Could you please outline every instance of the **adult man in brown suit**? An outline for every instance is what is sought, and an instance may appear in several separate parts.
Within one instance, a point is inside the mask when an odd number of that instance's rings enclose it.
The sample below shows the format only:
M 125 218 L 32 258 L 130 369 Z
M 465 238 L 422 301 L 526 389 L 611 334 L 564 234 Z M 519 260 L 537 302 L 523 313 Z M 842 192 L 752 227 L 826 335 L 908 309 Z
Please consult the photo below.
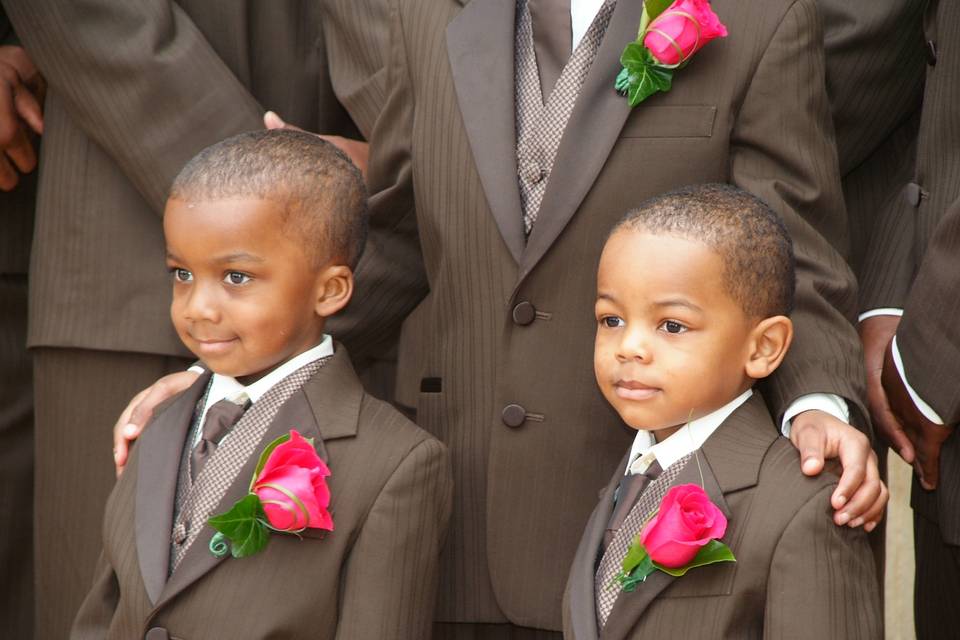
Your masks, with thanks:
M 380 48 L 372 45 L 380 19 L 376 2 L 310 2 L 161 0 L 127 4 L 101 0 L 80 5 L 48 0 L 3 0 L 8 15 L 50 86 L 31 279 L 30 345 L 35 348 L 36 402 L 36 510 L 38 638 L 63 638 L 89 584 L 100 536 L 99 514 L 114 479 L 109 453 L 110 426 L 128 398 L 164 372 L 183 369 L 188 362 L 168 320 L 169 284 L 165 270 L 159 214 L 173 176 L 196 151 L 229 135 L 261 127 L 263 110 L 276 109 L 293 123 L 317 131 L 357 138 L 368 132 L 379 105 Z
M 745 5 L 718 0 L 712 6 L 731 31 L 729 38 L 709 44 L 676 78 L 672 90 L 632 109 L 612 90 L 623 46 L 635 38 L 641 10 L 640 0 L 606 3 L 580 42 L 595 52 L 574 52 L 557 85 L 569 92 L 559 102 L 574 101 L 568 122 L 557 104 L 545 118 L 515 110 L 515 96 L 551 90 L 538 44 L 518 41 L 515 1 L 422 3 L 400 0 L 396 9 L 387 102 L 372 138 L 370 178 L 378 220 L 359 273 L 353 317 L 338 325 L 354 351 L 376 352 L 382 330 L 405 317 L 400 347 L 397 401 L 416 409 L 418 423 L 450 446 L 455 473 L 454 513 L 442 576 L 439 637 L 547 637 L 560 628 L 560 601 L 567 568 L 597 492 L 630 439 L 594 387 L 591 363 L 593 273 L 604 235 L 621 213 L 645 198 L 684 183 L 730 180 L 765 198 L 789 224 L 801 259 L 796 349 L 766 390 L 777 425 L 796 402 L 818 392 L 836 394 L 862 415 L 860 354 L 850 321 L 855 311 L 853 277 L 841 258 L 846 246 L 846 227 L 823 75 L 817 6 L 806 0 Z M 812 433 L 831 420 L 811 410 L 794 419 L 794 431 Z M 538 119 L 564 134 L 557 147 L 549 131 L 518 139 L 515 129 L 538 132 Z M 539 78 L 528 74 L 531 48 L 537 51 Z M 530 3 L 532 34 L 550 32 L 536 23 L 536 4 Z M 871 509 L 860 522 L 873 522 L 880 512 Z
M 0 10 L 0 96 L 5 96 L 0 102 L 0 219 L 4 228 L 0 235 L 0 406 L 0 572 L 5 578 L 0 590 L 0 624 L 13 637 L 28 638 L 32 636 L 32 612 L 33 590 L 31 549 L 32 545 L 33 476 L 32 395 L 30 360 L 26 349 L 27 277 L 36 188 L 36 156 L 33 135 L 42 131 L 41 95 L 42 80 L 16 38 L 4 13 Z
M 924 33 L 931 55 L 927 71 L 914 178 L 903 191 L 906 212 L 891 218 L 872 243 L 871 251 L 886 258 L 886 269 L 879 270 L 866 284 L 887 295 L 877 302 L 891 314 L 884 319 L 885 329 L 896 336 L 881 343 L 886 350 L 881 376 L 875 378 L 871 406 L 875 422 L 892 447 L 917 470 L 912 493 L 916 556 L 915 615 L 918 638 L 952 638 L 960 621 L 955 605 L 960 593 L 960 445 L 954 429 L 960 420 L 960 334 L 955 323 L 960 304 L 960 160 L 957 142 L 960 123 L 960 47 L 952 36 L 960 26 L 960 8 L 954 2 L 928 2 Z

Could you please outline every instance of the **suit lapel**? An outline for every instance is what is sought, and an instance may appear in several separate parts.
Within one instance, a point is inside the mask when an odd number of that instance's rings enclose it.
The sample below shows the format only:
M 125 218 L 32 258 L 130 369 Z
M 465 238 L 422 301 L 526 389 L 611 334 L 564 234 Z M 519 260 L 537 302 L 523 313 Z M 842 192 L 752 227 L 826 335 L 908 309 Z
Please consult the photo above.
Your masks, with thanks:
M 606 161 L 631 110 L 625 98 L 618 95 L 614 88 L 615 79 L 621 68 L 619 60 L 623 48 L 636 38 L 643 5 L 642 0 L 619 0 L 594 62 L 586 78 L 561 140 L 537 220 L 521 260 L 519 280 L 523 280 L 546 253 L 578 209 Z
M 192 386 L 179 396 L 145 429 L 138 447 L 142 455 L 138 456 L 137 486 L 135 516 L 135 531 L 138 559 L 146 590 L 151 601 L 156 603 L 166 582 L 169 565 L 173 513 L 181 455 L 196 405 L 206 388 L 211 374 L 207 372 L 199 377 Z
M 757 485 L 761 463 L 766 451 L 778 436 L 760 395 L 755 392 L 752 397 L 734 412 L 704 444 L 699 455 L 692 458 L 671 486 L 690 483 L 701 485 L 710 498 L 729 519 L 732 515 L 723 495 Z M 620 594 L 600 635 L 601 640 L 622 640 L 628 637 L 633 628 L 656 597 L 674 581 L 678 579 L 660 571 L 655 571 L 634 592 Z M 694 576 L 695 568 L 685 579 Z
M 487 201 L 504 241 L 515 260 L 520 261 L 525 245 L 519 187 L 517 179 L 515 110 L 514 103 L 514 25 L 516 0 L 485 0 L 480 2 L 471 2 L 451 21 L 446 32 L 448 56 L 462 118 Z
M 362 387 L 354 372 L 345 348 L 339 345 L 333 358 L 283 404 L 264 435 L 256 452 L 244 465 L 213 513 L 223 513 L 247 493 L 261 451 L 273 440 L 295 428 L 304 438 L 313 438 L 319 457 L 330 463 L 324 442 L 338 438 L 355 436 L 363 393 Z M 206 524 L 161 592 L 159 605 L 171 599 L 229 557 L 217 558 L 208 550 L 208 544 L 215 531 Z
M 617 467 L 617 471 L 603 492 L 598 505 L 589 519 L 572 565 L 569 583 L 569 601 L 570 619 L 574 637 L 578 640 L 596 640 L 598 635 L 596 609 L 595 577 L 598 554 L 602 539 L 614 507 L 613 499 L 614 493 L 622 477 L 622 472 L 627 462 L 628 453 Z

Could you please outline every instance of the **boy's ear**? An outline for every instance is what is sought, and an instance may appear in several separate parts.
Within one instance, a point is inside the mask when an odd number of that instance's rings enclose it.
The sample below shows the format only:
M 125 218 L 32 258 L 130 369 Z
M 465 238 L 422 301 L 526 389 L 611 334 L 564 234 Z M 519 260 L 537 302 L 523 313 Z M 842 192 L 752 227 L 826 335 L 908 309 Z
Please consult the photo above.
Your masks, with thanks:
M 762 379 L 773 373 L 781 363 L 787 352 L 791 343 L 793 335 L 792 321 L 786 316 L 779 315 L 763 319 L 755 326 L 750 335 L 748 358 L 745 367 L 746 374 L 752 379 Z
M 352 296 L 354 287 L 354 280 L 352 271 L 347 265 L 328 265 L 317 275 L 317 294 L 315 310 L 319 316 L 327 318 L 342 310 L 349 302 Z

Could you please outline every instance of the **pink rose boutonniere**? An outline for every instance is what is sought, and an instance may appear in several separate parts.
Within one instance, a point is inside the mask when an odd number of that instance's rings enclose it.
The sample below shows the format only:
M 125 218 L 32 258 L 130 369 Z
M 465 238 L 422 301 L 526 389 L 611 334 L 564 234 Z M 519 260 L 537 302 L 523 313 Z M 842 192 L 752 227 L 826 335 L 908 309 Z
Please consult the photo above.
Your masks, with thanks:
M 719 562 L 736 561 L 728 546 L 719 541 L 726 531 L 727 521 L 720 509 L 712 503 L 702 488 L 692 483 L 673 487 L 665 495 L 656 514 L 646 523 L 640 533 L 630 546 L 622 564 L 622 570 L 616 578 L 625 591 L 632 591 L 656 569 L 677 577 L 684 575 L 689 569 Z
M 216 557 L 223 557 L 229 550 L 235 558 L 250 556 L 262 550 L 268 544 L 270 531 L 297 534 L 309 528 L 333 531 L 333 521 L 328 509 L 331 495 L 325 478 L 331 474 L 328 467 L 317 455 L 312 440 L 303 438 L 295 429 L 288 434 L 276 439 L 261 454 L 247 495 L 235 503 L 228 512 L 211 517 L 208 522 L 217 532 L 210 541 L 209 549 Z
M 617 91 L 626 96 L 632 108 L 655 93 L 670 91 L 674 71 L 686 65 L 696 52 L 713 39 L 727 36 L 727 29 L 712 10 L 708 0 L 672 0 L 644 0 L 644 7 L 637 39 L 626 46 L 619 60 L 623 67 L 616 80 L 615 87 Z

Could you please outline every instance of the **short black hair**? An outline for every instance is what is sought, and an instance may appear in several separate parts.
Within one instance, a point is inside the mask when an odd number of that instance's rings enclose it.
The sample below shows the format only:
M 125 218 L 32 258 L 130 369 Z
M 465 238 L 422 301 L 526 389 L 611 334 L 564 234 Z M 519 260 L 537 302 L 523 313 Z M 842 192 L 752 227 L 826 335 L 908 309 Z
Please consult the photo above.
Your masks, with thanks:
M 793 308 L 795 289 L 795 259 L 791 238 L 783 222 L 769 206 L 757 197 L 733 185 L 712 183 L 685 187 L 648 199 L 626 214 L 612 230 L 610 236 L 622 230 L 645 231 L 654 234 L 666 234 L 702 242 L 718 253 L 723 261 L 723 280 L 726 290 L 750 317 L 769 317 L 777 315 L 789 315 Z
M 303 243 L 312 264 L 318 268 L 331 259 L 340 259 L 354 269 L 362 253 L 367 231 L 367 192 L 360 171 L 337 147 L 314 135 L 299 130 L 255 130 L 228 138 L 204 149 L 186 164 L 174 181 L 169 198 L 198 201 L 242 197 L 254 197 L 277 202 L 282 208 L 284 229 Z

